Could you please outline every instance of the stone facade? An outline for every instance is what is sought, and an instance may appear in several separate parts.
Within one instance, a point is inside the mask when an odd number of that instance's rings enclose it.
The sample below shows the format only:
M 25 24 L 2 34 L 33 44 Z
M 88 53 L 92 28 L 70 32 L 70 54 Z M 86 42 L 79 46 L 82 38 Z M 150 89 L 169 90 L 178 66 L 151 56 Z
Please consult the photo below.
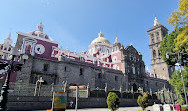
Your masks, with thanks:
M 66 80 L 69 84 L 86 85 L 86 87 L 89 83 L 91 89 L 100 88 L 100 89 L 104 89 L 106 84 L 107 84 L 109 89 L 112 90 L 119 90 L 121 83 L 124 88 L 124 91 L 127 87 L 127 83 L 126 83 L 128 80 L 127 75 L 123 75 L 120 71 L 116 71 L 105 68 L 102 68 L 98 66 L 95 66 L 91 64 L 85 64 L 82 62 L 73 61 L 68 59 L 66 59 L 62 61 L 55 61 L 37 57 L 34 57 L 30 56 L 29 60 L 27 60 L 22 69 L 19 73 L 18 71 L 17 81 L 22 81 L 22 83 L 33 84 L 35 84 L 39 77 L 42 77 L 44 80 L 46 85 L 50 85 L 55 82 L 55 85 L 62 85 Z M 47 65 L 47 70 L 44 70 L 45 65 Z M 104 73 L 102 71 L 103 69 Z
M 25 84 L 36 84 L 38 80 L 42 77 L 44 81 L 42 84 L 48 86 L 54 84 L 57 86 L 63 86 L 66 82 L 67 86 L 72 85 L 89 85 L 91 90 L 99 89 L 103 89 L 107 88 L 109 90 L 138 91 L 138 89 L 145 91 L 150 91 L 150 90 L 154 92 L 164 87 L 164 86 L 169 87 L 168 82 L 169 69 L 160 56 L 159 52 L 156 52 L 156 56 L 152 55 L 152 62 L 151 66 L 154 71 L 158 75 L 152 77 L 146 74 L 144 61 L 142 59 L 142 54 L 134 48 L 132 44 L 125 47 L 120 43 L 116 37 L 115 41 L 113 45 L 105 38 L 102 32 L 99 33 L 97 38 L 93 40 L 89 46 L 88 51 L 84 51 L 80 53 L 66 49 L 59 48 L 58 43 L 54 41 L 46 34 L 43 31 L 44 26 L 40 23 L 37 30 L 30 32 L 26 33 L 18 32 L 17 31 L 18 35 L 16 43 L 15 48 L 20 50 L 20 54 L 25 54 L 29 55 L 29 58 L 23 66 L 21 71 L 17 73 L 16 81 Z M 154 50 L 158 51 L 159 44 L 164 36 L 167 32 L 167 29 L 163 26 L 158 24 L 148 31 L 150 38 L 150 49 L 152 53 Z M 167 79 L 165 80 L 158 78 L 160 75 L 164 75 Z M 154 43 L 152 41 L 157 38 L 158 37 L 158 42 Z M 16 59 L 20 62 L 22 62 L 21 57 Z M 162 69 L 164 69 L 162 73 L 161 72 Z M 157 36 L 155 35 L 157 32 Z
M 157 77 L 160 78 L 167 80 L 169 80 L 169 79 L 171 75 L 174 71 L 174 68 L 168 68 L 167 64 L 166 64 L 162 58 L 162 57 L 159 50 L 160 44 L 165 36 L 168 32 L 168 29 L 162 25 L 158 23 L 157 19 L 156 17 L 154 23 L 153 27 L 148 30 L 149 37 L 150 41 L 150 46 L 149 44 L 151 55 L 151 68 L 154 74 L 156 74 Z

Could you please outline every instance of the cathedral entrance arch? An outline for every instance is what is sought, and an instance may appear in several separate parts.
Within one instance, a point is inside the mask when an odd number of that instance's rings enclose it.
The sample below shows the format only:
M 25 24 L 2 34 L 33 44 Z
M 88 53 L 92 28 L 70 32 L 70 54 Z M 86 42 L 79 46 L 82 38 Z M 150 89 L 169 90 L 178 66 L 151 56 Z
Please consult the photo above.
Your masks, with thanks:
M 135 83 L 131 86 L 133 87 L 133 91 L 136 92 L 137 90 L 138 89 L 136 84 Z

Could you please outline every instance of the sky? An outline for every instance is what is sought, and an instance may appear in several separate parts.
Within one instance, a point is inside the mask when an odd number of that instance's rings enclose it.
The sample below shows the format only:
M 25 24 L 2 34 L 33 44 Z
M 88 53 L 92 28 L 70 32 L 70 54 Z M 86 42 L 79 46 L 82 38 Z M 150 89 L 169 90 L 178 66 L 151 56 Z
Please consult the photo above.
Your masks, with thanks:
M 8 33 L 11 32 L 11 38 L 15 44 L 17 37 L 17 32 L 24 32 L 24 33 L 36 30 L 36 27 L 41 21 L 44 26 L 44 32 L 50 36 L 53 40 L 58 42 L 63 49 L 68 48 L 73 51 L 76 49 L 79 53 L 83 50 L 88 50 L 88 47 L 94 39 L 98 37 L 98 33 L 101 31 L 108 40 L 113 44 L 117 35 L 118 41 L 125 46 L 132 44 L 143 56 L 146 67 L 147 65 L 150 69 L 151 59 L 149 47 L 149 39 L 148 35 L 147 30 L 153 26 L 154 17 L 156 16 L 160 24 L 164 25 L 169 31 L 169 33 L 174 29 L 167 21 L 170 15 L 174 10 L 178 8 L 178 0 L 0 0 L 0 43 L 3 43 L 3 39 L 7 37 Z

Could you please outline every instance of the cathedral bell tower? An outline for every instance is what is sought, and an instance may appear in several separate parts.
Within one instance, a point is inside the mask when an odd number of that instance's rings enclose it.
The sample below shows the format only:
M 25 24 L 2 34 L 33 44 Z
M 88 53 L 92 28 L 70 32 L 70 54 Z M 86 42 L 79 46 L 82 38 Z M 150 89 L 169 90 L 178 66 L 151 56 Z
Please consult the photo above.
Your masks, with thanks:
M 157 78 L 166 79 L 164 80 L 169 80 L 169 76 L 172 74 L 173 68 L 168 68 L 167 64 L 166 64 L 162 58 L 162 57 L 159 50 L 160 44 L 165 36 L 168 32 L 168 29 L 159 23 L 156 17 L 155 18 L 154 23 L 152 27 L 153 28 L 151 28 L 147 31 L 149 36 L 150 46 L 149 44 L 151 55 L 151 67 L 152 73 L 154 73 Z

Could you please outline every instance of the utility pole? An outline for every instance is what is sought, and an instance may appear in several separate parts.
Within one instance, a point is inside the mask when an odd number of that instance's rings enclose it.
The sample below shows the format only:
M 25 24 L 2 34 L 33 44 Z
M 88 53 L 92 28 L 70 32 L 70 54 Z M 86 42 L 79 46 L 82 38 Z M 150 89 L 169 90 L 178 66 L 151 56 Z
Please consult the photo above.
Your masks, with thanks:
M 184 92 L 185 97 L 186 105 L 188 105 L 187 96 L 185 88 L 184 78 L 183 77 L 181 65 L 180 66 L 180 71 L 182 79 L 183 84 Z
M 78 99 L 78 86 L 76 86 L 76 100 L 75 111 L 77 111 Z
M 170 53 L 171 54 L 175 55 L 178 54 L 177 60 L 177 64 L 176 62 L 175 66 L 179 66 L 180 67 L 180 71 L 182 79 L 184 91 L 185 101 L 186 101 L 186 105 L 188 105 L 187 96 L 187 94 L 185 93 L 187 93 L 185 89 L 184 78 L 183 79 L 182 69 L 181 64 L 182 66 L 182 60 L 181 62 L 182 56 L 184 53 L 185 55 L 188 54 L 188 53 L 178 52 L 175 53 Z M 168 52 L 166 55 L 167 60 L 169 57 L 169 55 L 167 54 L 169 54 Z M 181 53 L 182 55 L 180 55 Z

